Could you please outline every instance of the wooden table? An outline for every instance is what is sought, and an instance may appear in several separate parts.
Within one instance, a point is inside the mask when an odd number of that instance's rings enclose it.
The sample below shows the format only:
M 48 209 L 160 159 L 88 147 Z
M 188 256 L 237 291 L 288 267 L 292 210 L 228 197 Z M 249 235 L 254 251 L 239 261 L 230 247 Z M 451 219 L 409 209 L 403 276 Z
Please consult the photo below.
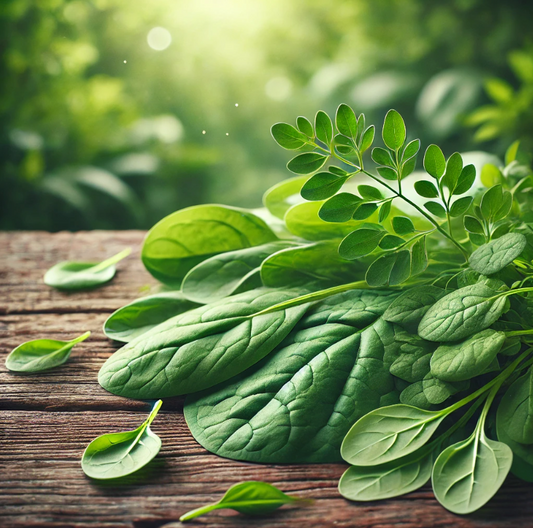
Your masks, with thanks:
M 217 500 L 230 485 L 245 480 L 261 480 L 269 482 L 288 492 L 315 499 L 314 504 L 305 508 L 285 507 L 270 516 L 251 518 L 228 511 L 219 511 L 191 522 L 190 526 L 239 527 L 401 527 L 533 527 L 533 487 L 511 477 L 490 504 L 475 514 L 465 517 L 456 516 L 439 507 L 428 486 L 403 498 L 374 503 L 351 503 L 338 496 L 337 482 L 345 467 L 341 464 L 315 465 L 259 465 L 223 459 L 209 453 L 198 445 L 189 432 L 183 416 L 181 399 L 167 399 L 152 428 L 162 438 L 163 446 L 157 458 L 137 474 L 118 482 L 96 482 L 86 477 L 80 468 L 80 459 L 86 445 L 98 435 L 136 427 L 143 421 L 150 407 L 148 403 L 118 397 L 106 392 L 97 384 L 97 373 L 103 361 L 118 347 L 105 337 L 101 329 L 108 314 L 132 300 L 153 291 L 157 283 L 143 268 L 138 256 L 144 233 L 136 231 L 119 232 L 48 233 L 36 232 L 0 233 L 0 453 L 0 527 L 49 527 L 168 528 L 180 526 L 178 516 L 191 509 Z M 61 260 L 102 260 L 130 245 L 134 254 L 118 265 L 119 272 L 109 285 L 90 292 L 62 293 L 45 286 L 41 277 L 50 266 Z M 89 339 L 76 347 L 66 365 L 42 374 L 18 375 L 6 370 L 3 359 L 18 344 L 36 338 L 70 339 L 88 330 L 93 333 Z

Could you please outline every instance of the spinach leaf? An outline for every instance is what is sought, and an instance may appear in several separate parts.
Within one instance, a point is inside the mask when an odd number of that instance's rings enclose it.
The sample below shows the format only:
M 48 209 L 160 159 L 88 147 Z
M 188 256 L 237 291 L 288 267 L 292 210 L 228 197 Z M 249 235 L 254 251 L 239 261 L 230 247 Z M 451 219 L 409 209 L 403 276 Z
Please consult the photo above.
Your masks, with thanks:
M 383 315 L 385 320 L 396 323 L 402 326 L 407 330 L 412 332 L 416 330 L 424 315 L 435 302 L 446 295 L 446 291 L 440 288 L 429 285 L 417 287 L 409 288 L 393 301 Z
M 376 407 L 398 402 L 393 376 L 389 372 L 391 350 L 394 346 L 394 330 L 392 325 L 379 319 L 393 295 L 384 292 L 353 290 L 329 298 L 313 306 L 287 338 L 270 354 L 246 372 L 210 390 L 187 396 L 184 411 L 186 420 L 195 439 L 206 449 L 223 457 L 262 463 L 319 463 L 340 461 L 339 447 L 344 436 L 355 420 Z
M 161 323 L 177 315 L 193 309 L 200 305 L 186 299 L 180 291 L 170 291 L 156 294 L 138 299 L 114 312 L 105 322 L 103 329 L 106 336 L 114 340 L 126 343 L 145 333 Z
M 434 377 L 430 372 L 424 378 L 422 381 L 422 387 L 424 395 L 429 403 L 433 405 L 439 405 L 445 401 L 454 394 L 462 390 L 468 389 L 470 383 L 466 382 L 453 384 L 448 382 L 446 382 Z
M 188 272 L 183 281 L 181 291 L 186 298 L 194 302 L 205 304 L 217 301 L 233 294 L 248 290 L 261 285 L 261 281 L 259 276 L 261 263 L 272 254 L 295 245 L 296 244 L 286 241 L 278 241 L 249 248 L 231 251 L 206 259 Z
M 418 332 L 421 337 L 428 340 L 444 342 L 449 341 L 458 341 L 484 329 L 490 326 L 498 320 L 508 306 L 508 302 L 505 296 L 482 283 L 477 283 L 456 290 L 437 301 L 424 315 L 418 327 Z
M 145 239 L 141 256 L 146 269 L 157 279 L 171 286 L 179 287 L 187 272 L 204 260 L 219 253 L 247 248 L 276 241 L 277 237 L 262 219 L 244 209 L 217 205 L 201 205 L 183 209 L 164 218 L 149 231 Z
M 309 503 L 309 500 L 287 495 L 272 485 L 264 482 L 256 481 L 250 481 L 232 485 L 219 502 L 207 505 L 193 510 L 185 514 L 180 517 L 180 522 L 185 522 L 197 517 L 219 509 L 231 509 L 247 515 L 263 515 L 272 512 L 284 505 L 305 502 Z
M 377 409 L 365 415 L 354 424 L 344 439 L 341 448 L 341 455 L 348 463 L 359 466 L 372 466 L 387 463 L 412 453 L 424 445 L 431 437 L 447 414 L 440 411 L 433 412 L 402 404 L 398 404 Z
M 263 203 L 270 213 L 276 217 L 282 220 L 289 208 L 298 203 L 303 203 L 304 199 L 300 195 L 300 191 L 307 180 L 309 176 L 298 176 L 296 177 L 287 179 L 275 185 L 266 191 L 263 197 Z
M 531 368 L 527 373 L 516 380 L 508 389 L 504 395 L 498 408 L 497 417 L 499 424 L 510 438 L 516 442 L 523 444 L 533 444 L 533 371 Z
M 403 404 L 416 407 L 421 409 L 428 410 L 432 410 L 435 408 L 433 404 L 428 401 L 427 397 L 424 392 L 423 381 L 419 380 L 409 385 L 403 389 L 400 395 L 400 402 Z
M 64 341 L 45 339 L 32 340 L 22 344 L 15 348 L 7 357 L 5 362 L 6 366 L 10 371 L 19 372 L 38 372 L 59 366 L 67 361 L 74 346 L 88 338 L 91 333 L 87 332 L 82 335 L 70 341 Z
M 100 263 L 88 262 L 65 261 L 57 264 L 48 270 L 44 276 L 44 283 L 49 286 L 65 290 L 76 290 L 97 287 L 111 280 L 114 276 L 116 272 L 115 264 L 127 256 L 131 253 L 131 249 L 129 248 Z
M 411 273 L 411 256 L 410 251 L 402 250 L 400 251 L 385 254 L 377 258 L 370 266 L 367 271 L 365 278 L 369 286 L 378 287 L 389 285 L 391 286 L 398 285 L 408 279 Z
M 433 490 L 438 501 L 446 508 L 454 513 L 465 514 L 470 513 L 480 508 L 490 500 L 502 485 L 511 467 L 513 455 L 512 451 L 506 444 L 487 438 L 484 431 L 485 415 L 483 413 L 474 432 L 468 439 L 452 445 L 445 449 L 436 460 L 432 475 Z
M 399 496 L 414 491 L 427 483 L 430 479 L 434 460 L 436 455 L 435 446 L 431 445 L 422 448 L 400 459 L 383 464 L 369 467 L 352 466 L 343 474 L 339 482 L 339 492 L 347 499 L 357 501 L 369 501 L 380 500 Z
M 448 345 L 442 345 L 437 348 L 431 360 L 431 373 L 437 378 L 444 381 L 453 382 L 470 379 L 483 373 L 487 368 L 491 364 L 502 347 L 505 340 L 505 334 L 491 329 L 486 329 L 461 342 Z
M 433 343 L 423 340 L 417 336 L 413 336 L 405 333 L 405 337 L 400 334 L 395 337 L 399 342 L 403 337 L 404 341 L 400 346 L 400 354 L 391 365 L 390 372 L 394 375 L 408 382 L 412 383 L 423 380 L 430 370 L 430 360 L 435 347 Z
M 257 316 L 253 315 L 264 309 L 297 296 L 296 290 L 276 290 L 260 289 L 239 294 L 221 301 L 200 307 L 170 319 L 132 341 L 110 357 L 102 367 L 99 374 L 99 382 L 107 390 L 115 394 L 133 398 L 145 399 L 160 398 L 199 391 L 220 383 L 247 369 L 272 351 L 285 337 L 307 310 L 306 304 Z
M 347 261 L 341 258 L 338 253 L 338 241 L 325 241 L 287 249 L 280 251 L 265 259 L 261 266 L 261 278 L 264 285 L 270 287 L 311 287 L 316 284 L 325 287 L 350 282 L 354 277 L 363 273 L 365 269 L 365 264 L 358 261 Z
M 82 457 L 81 466 L 86 475 L 95 479 L 113 479 L 128 475 L 138 470 L 150 462 L 158 453 L 161 447 L 161 439 L 151 431 L 150 426 L 157 414 L 162 404 L 160 399 L 154 406 L 150 414 L 144 423 L 135 430 L 117 433 L 105 434 L 92 441 L 87 447 Z
M 486 275 L 490 275 L 499 271 L 508 265 L 522 253 L 526 246 L 527 240 L 525 236 L 519 233 L 507 233 L 499 238 L 481 246 L 474 251 L 470 257 L 469 262 L 470 267 L 475 270 Z

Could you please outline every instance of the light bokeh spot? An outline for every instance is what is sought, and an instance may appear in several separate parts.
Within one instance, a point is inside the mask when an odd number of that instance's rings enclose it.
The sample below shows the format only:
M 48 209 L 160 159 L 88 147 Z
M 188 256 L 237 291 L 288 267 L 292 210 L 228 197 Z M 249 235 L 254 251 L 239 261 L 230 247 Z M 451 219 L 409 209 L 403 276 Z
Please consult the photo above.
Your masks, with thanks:
M 265 88 L 265 92 L 268 97 L 273 100 L 278 101 L 282 101 L 288 99 L 292 93 L 293 86 L 291 80 L 283 76 L 282 76 L 272 78 L 266 83 Z
M 167 49 L 170 45 L 172 41 L 172 37 L 169 31 L 162 27 L 153 27 L 149 32 L 147 38 L 148 45 L 153 49 L 157 51 L 161 51 Z

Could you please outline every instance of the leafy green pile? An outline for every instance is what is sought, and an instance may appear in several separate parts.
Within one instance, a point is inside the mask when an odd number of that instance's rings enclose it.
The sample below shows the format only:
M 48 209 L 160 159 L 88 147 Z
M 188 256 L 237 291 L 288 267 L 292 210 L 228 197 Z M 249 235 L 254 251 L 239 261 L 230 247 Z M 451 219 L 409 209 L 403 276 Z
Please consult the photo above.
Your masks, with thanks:
M 470 513 L 489 501 L 511 471 L 527 481 L 533 481 L 533 289 L 533 177 L 516 143 L 508 150 L 504 167 L 484 166 L 480 190 L 474 166 L 465 163 L 459 152 L 446 158 L 438 145 L 429 145 L 423 157 L 424 173 L 415 172 L 420 140 L 408 140 L 403 118 L 394 110 L 387 112 L 382 131 L 383 145 L 371 149 L 372 171 L 365 167 L 365 156 L 374 142 L 375 128 L 342 103 L 336 112 L 335 125 L 326 113 L 318 111 L 314 124 L 299 116 L 295 127 L 281 122 L 272 127 L 272 136 L 283 148 L 300 151 L 287 165 L 297 176 L 270 189 L 264 197 L 265 208 L 253 211 L 218 205 L 204 205 L 181 210 L 156 223 L 145 239 L 141 257 L 148 271 L 172 291 L 141 299 L 115 312 L 105 323 L 106 335 L 126 344 L 106 361 L 99 374 L 99 383 L 112 393 L 132 398 L 155 399 L 186 394 L 185 417 L 195 438 L 212 453 L 239 460 L 274 463 L 336 462 L 343 459 L 352 464 L 340 481 L 339 491 L 351 500 L 373 500 L 401 495 L 420 487 L 431 478 L 436 497 L 446 508 L 458 513 Z

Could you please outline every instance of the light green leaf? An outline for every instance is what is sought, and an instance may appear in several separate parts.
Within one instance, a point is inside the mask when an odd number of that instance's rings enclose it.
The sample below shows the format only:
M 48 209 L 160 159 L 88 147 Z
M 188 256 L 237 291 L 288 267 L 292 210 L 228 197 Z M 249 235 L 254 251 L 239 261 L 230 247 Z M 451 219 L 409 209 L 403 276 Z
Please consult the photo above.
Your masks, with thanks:
M 392 200 L 390 200 L 383 203 L 380 208 L 379 211 L 378 221 L 381 223 L 385 221 L 388 217 L 390 214 L 392 206 Z
M 423 162 L 426 172 L 434 178 L 439 179 L 443 176 L 446 168 L 446 161 L 441 149 L 437 145 L 431 144 L 427 149 L 425 153 Z
M 357 207 L 353 215 L 353 220 L 364 220 L 370 217 L 376 212 L 378 208 L 377 204 L 373 203 L 363 203 Z
M 355 140 L 357 137 L 357 119 L 353 110 L 351 107 L 345 104 L 340 104 L 336 112 L 336 126 L 339 132 L 345 136 L 353 138 Z
M 431 213 L 436 216 L 440 218 L 445 218 L 446 216 L 446 211 L 443 206 L 439 203 L 437 202 L 430 201 L 425 203 L 424 202 L 424 207 Z
M 496 185 L 501 184 L 503 179 L 502 175 L 499 169 L 494 164 L 486 163 L 482 168 L 480 177 L 481 183 L 487 187 L 492 187 Z
M 283 219 L 289 208 L 294 205 L 303 202 L 300 193 L 302 187 L 309 178 L 306 176 L 297 176 L 283 181 L 275 185 L 266 191 L 263 197 L 263 203 L 270 213 L 279 219 Z
M 471 188 L 475 181 L 476 175 L 476 171 L 475 166 L 470 164 L 470 165 L 465 166 L 462 170 L 456 185 L 453 191 L 452 195 L 460 195 L 465 193 Z
M 358 185 L 358 191 L 363 199 L 368 200 L 382 200 L 383 196 L 380 190 L 370 185 Z
M 361 154 L 363 153 L 370 148 L 374 140 L 375 133 L 375 129 L 374 125 L 371 125 L 371 126 L 367 128 L 363 134 L 359 148 Z
M 452 194 L 455 189 L 457 185 L 462 172 L 463 166 L 463 161 L 461 156 L 457 151 L 449 157 L 446 166 L 446 170 L 442 180 L 442 183 L 449 189 Z
M 453 203 L 450 209 L 450 215 L 453 217 L 457 217 L 462 215 L 468 211 L 474 199 L 470 196 L 466 196 L 458 199 Z
M 419 139 L 415 139 L 415 140 L 410 141 L 405 147 L 402 154 L 402 159 L 404 162 L 414 157 L 419 151 L 421 143 Z
M 282 147 L 288 150 L 296 150 L 304 146 L 307 142 L 307 137 L 293 126 L 286 123 L 276 123 L 271 128 L 271 133 L 275 141 Z
M 326 113 L 322 111 L 318 111 L 315 118 L 315 129 L 317 138 L 329 147 L 333 138 L 333 126 L 332 122 L 330 118 Z
M 394 167 L 395 165 L 392 159 L 391 155 L 389 151 L 383 148 L 379 147 L 375 147 L 372 151 L 371 156 L 372 158 L 377 164 L 382 165 L 389 167 Z
M 314 131 L 312 123 L 306 118 L 303 116 L 299 116 L 296 121 L 298 129 L 309 138 L 313 138 L 314 136 Z
M 398 150 L 403 146 L 406 136 L 406 130 L 404 121 L 398 112 L 391 109 L 386 115 L 384 122 L 382 133 L 383 140 L 386 146 L 393 150 Z
M 298 174 L 310 174 L 320 169 L 324 165 L 328 158 L 327 156 L 316 152 L 310 152 L 306 153 L 300 154 L 288 162 L 287 167 L 291 172 Z
M 469 262 L 470 267 L 476 271 L 485 275 L 490 275 L 499 271 L 507 266 L 523 252 L 527 244 L 527 240 L 525 236 L 519 233 L 508 233 L 495 240 L 481 246 L 474 251 L 470 257 Z
M 396 170 L 388 167 L 378 167 L 377 170 L 380 175 L 384 178 L 391 181 L 394 181 L 398 179 L 398 174 Z

